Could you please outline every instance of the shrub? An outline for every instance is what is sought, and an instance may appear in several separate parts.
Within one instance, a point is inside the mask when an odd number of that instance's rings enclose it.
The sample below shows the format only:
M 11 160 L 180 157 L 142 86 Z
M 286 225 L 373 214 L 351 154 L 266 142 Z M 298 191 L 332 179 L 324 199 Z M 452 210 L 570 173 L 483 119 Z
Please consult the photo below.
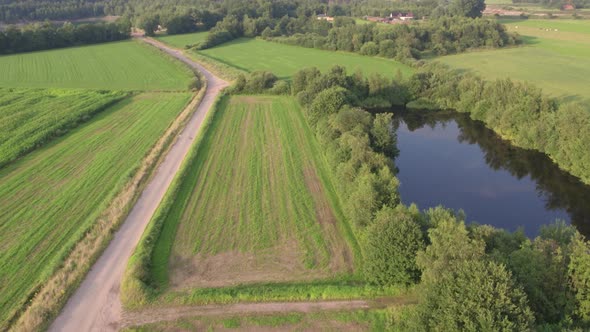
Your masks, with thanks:
M 368 227 L 366 241 L 364 247 L 364 255 L 365 261 L 364 268 L 366 281 L 384 286 L 399 285 L 409 285 L 419 280 L 420 272 L 415 262 L 416 253 L 425 247 L 423 236 L 416 215 L 412 215 L 404 206 L 393 208 L 386 207 L 378 212 L 373 223 Z

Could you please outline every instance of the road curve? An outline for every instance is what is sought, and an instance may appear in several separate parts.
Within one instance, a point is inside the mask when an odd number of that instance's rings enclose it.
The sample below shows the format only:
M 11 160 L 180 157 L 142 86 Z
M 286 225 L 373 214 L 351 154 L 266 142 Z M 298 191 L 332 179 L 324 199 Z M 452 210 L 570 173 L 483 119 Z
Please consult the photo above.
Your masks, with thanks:
M 104 252 L 93 266 L 80 286 L 67 303 L 60 314 L 50 327 L 48 331 L 115 331 L 119 329 L 122 317 L 122 307 L 120 299 L 120 285 L 127 262 L 149 221 L 163 197 L 186 156 L 201 126 L 206 115 L 212 106 L 221 89 L 229 85 L 225 81 L 215 76 L 204 68 L 187 57 L 180 51 L 169 47 L 151 39 L 142 39 L 146 42 L 160 49 L 188 65 L 194 70 L 200 71 L 207 80 L 207 88 L 203 99 L 169 151 L 164 160 L 159 166 L 151 180 L 145 188 L 140 197 Z

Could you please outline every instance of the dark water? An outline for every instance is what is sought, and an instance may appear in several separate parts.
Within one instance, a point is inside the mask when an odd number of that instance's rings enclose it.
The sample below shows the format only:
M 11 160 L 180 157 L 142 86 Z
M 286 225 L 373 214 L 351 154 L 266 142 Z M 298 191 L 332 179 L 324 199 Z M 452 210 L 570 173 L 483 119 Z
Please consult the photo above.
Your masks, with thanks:
M 466 115 L 453 112 L 437 113 L 417 113 L 413 112 L 396 115 L 399 155 L 396 159 L 396 165 L 399 171 L 398 176 L 401 182 L 400 191 L 404 203 L 417 203 L 420 209 L 442 205 L 455 209 L 464 209 L 468 220 L 512 230 L 522 226 L 528 236 L 535 236 L 540 225 L 549 223 L 559 218 L 572 223 L 586 236 L 590 235 L 590 187 L 583 184 L 576 178 L 561 170 L 544 154 L 514 147 L 502 140 L 480 122 L 469 119 Z

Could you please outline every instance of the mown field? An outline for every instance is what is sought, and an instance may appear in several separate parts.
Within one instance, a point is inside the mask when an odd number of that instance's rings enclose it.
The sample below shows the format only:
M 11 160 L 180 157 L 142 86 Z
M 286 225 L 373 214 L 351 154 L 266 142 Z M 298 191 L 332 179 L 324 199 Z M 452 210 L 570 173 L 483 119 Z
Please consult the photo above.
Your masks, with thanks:
M 296 312 L 277 314 L 260 314 L 211 316 L 189 317 L 172 321 L 149 324 L 125 329 L 124 332 L 191 331 L 214 331 L 231 329 L 253 331 L 257 330 L 270 331 L 385 331 L 387 324 L 388 314 L 387 310 L 357 310 L 353 311 L 329 311 L 305 313 Z
M 590 20 L 530 20 L 503 20 L 510 31 L 515 31 L 525 37 L 525 45 L 518 47 L 507 49 L 479 51 L 437 58 L 436 60 L 456 68 L 471 70 L 487 78 L 496 79 L 509 77 L 515 80 L 528 81 L 543 89 L 545 93 L 559 98 L 564 101 L 578 101 L 589 104 L 590 80 L 590 67 L 587 62 L 590 57 Z
M 123 100 L 94 116 L 93 120 L 77 127 L 65 136 L 59 138 L 0 169 L 0 295 L 0 329 L 10 316 L 24 304 L 35 289 L 41 285 L 59 265 L 63 258 L 105 208 L 112 198 L 123 186 L 149 150 L 183 109 L 190 98 L 190 92 L 178 93 L 144 93 Z
M 218 287 L 259 282 L 305 280 L 313 280 L 352 272 L 356 255 L 350 245 L 345 224 L 328 176 L 328 168 L 296 101 L 292 98 L 259 96 L 236 96 L 222 100 L 187 172 L 169 210 L 152 256 L 152 275 L 161 287 L 179 290 L 200 287 Z
M 74 127 L 79 123 L 87 120 L 100 111 L 127 95 L 121 92 L 109 92 L 89 90 L 27 89 L 10 89 L 0 88 L 0 168 L 4 165 L 56 136 L 64 134 L 67 130 Z
M 97 45 L 77 47 L 12 55 L 0 56 L 0 87 L 55 88 L 75 88 L 121 90 L 185 90 L 193 76 L 192 72 L 182 64 L 160 53 L 160 51 L 136 41 L 124 41 Z
M 180 49 L 184 48 L 188 45 L 193 45 L 198 43 L 204 40 L 208 34 L 208 32 L 195 32 L 197 33 L 192 33 L 173 35 L 161 35 L 156 37 L 155 39 Z
M 272 72 L 280 78 L 289 79 L 294 73 L 303 68 L 315 66 L 321 70 L 327 70 L 336 65 L 345 66 L 350 73 L 360 70 L 366 74 L 377 73 L 393 76 L 399 71 L 404 75 L 409 75 L 412 71 L 410 67 L 390 59 L 371 57 L 350 53 L 329 51 L 282 44 L 256 39 L 241 38 L 212 48 L 197 52 L 235 68 L 249 72 L 263 70 Z

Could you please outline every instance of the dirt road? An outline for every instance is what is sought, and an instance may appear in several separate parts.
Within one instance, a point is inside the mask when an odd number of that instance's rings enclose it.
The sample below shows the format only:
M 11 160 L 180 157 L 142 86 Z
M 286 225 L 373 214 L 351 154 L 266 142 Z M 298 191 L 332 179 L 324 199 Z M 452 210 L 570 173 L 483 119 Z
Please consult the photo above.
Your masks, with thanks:
M 161 164 L 150 182 L 146 187 L 125 221 L 105 251 L 92 268 L 79 288 L 69 300 L 59 316 L 50 327 L 49 331 L 115 331 L 119 329 L 122 317 L 122 308 L 119 295 L 121 279 L 129 257 L 140 238 L 146 226 L 160 202 L 188 152 L 199 130 L 204 119 L 220 90 L 228 84 L 182 54 L 182 52 L 168 47 L 154 40 L 143 39 L 147 42 L 185 63 L 195 70 L 199 71 L 204 75 L 208 82 L 207 90 L 203 99 Z

